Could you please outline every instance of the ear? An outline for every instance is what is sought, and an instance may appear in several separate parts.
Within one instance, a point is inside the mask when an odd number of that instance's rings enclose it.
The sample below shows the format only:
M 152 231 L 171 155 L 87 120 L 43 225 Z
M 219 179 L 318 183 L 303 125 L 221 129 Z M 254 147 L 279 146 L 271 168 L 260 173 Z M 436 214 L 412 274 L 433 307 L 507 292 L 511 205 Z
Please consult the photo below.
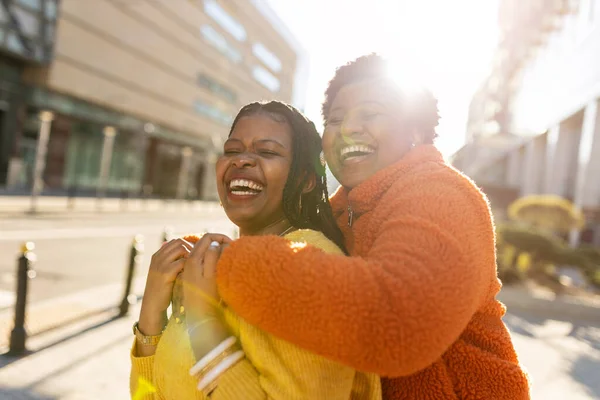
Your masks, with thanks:
M 302 192 L 303 194 L 308 193 L 315 189 L 316 185 L 316 175 L 314 174 L 310 174 L 304 186 L 304 188 Z

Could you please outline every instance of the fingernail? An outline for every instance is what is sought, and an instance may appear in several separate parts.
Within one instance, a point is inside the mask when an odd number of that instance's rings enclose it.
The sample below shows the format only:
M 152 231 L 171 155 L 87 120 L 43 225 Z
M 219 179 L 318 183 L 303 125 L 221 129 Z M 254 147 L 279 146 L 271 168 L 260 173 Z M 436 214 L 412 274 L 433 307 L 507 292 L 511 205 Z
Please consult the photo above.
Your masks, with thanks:
M 216 248 L 220 246 L 220 243 L 216 241 L 212 241 L 210 245 L 210 247 L 214 247 Z

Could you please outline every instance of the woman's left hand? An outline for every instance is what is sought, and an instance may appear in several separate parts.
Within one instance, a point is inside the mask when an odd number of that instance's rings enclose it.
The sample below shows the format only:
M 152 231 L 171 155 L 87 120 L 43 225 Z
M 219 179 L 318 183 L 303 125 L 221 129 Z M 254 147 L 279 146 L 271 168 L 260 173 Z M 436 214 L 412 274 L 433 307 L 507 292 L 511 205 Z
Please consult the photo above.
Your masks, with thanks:
M 186 260 L 181 276 L 183 285 L 183 304 L 187 314 L 192 313 L 198 316 L 215 315 L 217 311 L 220 300 L 217 289 L 216 278 L 216 266 L 223 247 L 232 241 L 226 235 L 212 234 L 205 234 L 196 244 Z

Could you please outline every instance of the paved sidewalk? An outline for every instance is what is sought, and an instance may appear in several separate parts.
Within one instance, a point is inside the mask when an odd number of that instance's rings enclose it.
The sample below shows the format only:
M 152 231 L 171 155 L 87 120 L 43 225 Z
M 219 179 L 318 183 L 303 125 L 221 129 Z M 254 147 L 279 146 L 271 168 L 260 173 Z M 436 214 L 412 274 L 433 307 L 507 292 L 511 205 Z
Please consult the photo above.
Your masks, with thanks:
M 123 318 L 117 318 L 117 306 L 122 295 L 123 286 L 115 284 L 97 288 L 31 306 L 27 319 L 30 336 L 27 341 L 27 347 L 31 354 L 15 358 L 5 354 L 0 356 L 0 399 L 12 400 L 45 399 L 87 400 L 102 399 L 128 399 L 129 351 L 132 341 L 131 327 L 139 314 L 139 303 L 131 306 L 129 315 Z M 7 310 L 0 313 L 1 336 L 0 345 L 6 346 L 12 326 L 12 311 Z M 144 279 L 136 279 L 133 292 L 139 297 L 143 291 Z
M 133 306 L 128 317 L 114 320 L 115 310 L 108 310 L 63 328 L 31 337 L 27 345 L 34 352 L 28 356 L 16 359 L 0 355 L 0 399 L 13 400 L 41 399 L 46 400 L 61 399 L 65 400 L 128 399 L 129 357 L 129 352 L 132 341 L 131 327 L 139 312 L 138 306 Z M 594 376 L 600 365 L 600 324 L 584 324 L 575 320 L 570 320 L 568 315 L 555 315 L 555 319 L 517 311 L 516 305 L 525 301 L 526 295 L 515 290 L 507 290 L 503 295 L 504 301 L 515 303 L 515 309 L 506 316 L 505 320 L 510 328 L 521 359 L 531 374 L 533 381 L 532 400 L 588 400 L 600 398 L 600 384 Z M 119 287 L 106 287 L 58 300 L 32 311 L 57 316 L 77 302 L 81 309 L 99 304 L 101 298 L 107 298 L 104 304 L 114 304 L 113 299 L 119 297 Z M 556 300 L 544 299 L 534 296 L 537 302 L 547 301 L 556 306 Z M 142 284 L 139 280 L 136 284 L 136 294 L 140 293 Z M 557 309 L 570 312 L 564 305 Z
M 129 359 L 129 351 L 132 341 L 131 327 L 139 311 L 136 306 L 128 317 L 110 321 L 104 316 L 95 319 L 96 324 L 86 328 L 82 326 L 84 332 L 75 335 L 69 339 L 3 366 L 10 359 L 0 358 L 0 398 L 7 400 L 46 399 L 83 400 L 108 399 L 129 399 L 128 381 L 130 364 Z

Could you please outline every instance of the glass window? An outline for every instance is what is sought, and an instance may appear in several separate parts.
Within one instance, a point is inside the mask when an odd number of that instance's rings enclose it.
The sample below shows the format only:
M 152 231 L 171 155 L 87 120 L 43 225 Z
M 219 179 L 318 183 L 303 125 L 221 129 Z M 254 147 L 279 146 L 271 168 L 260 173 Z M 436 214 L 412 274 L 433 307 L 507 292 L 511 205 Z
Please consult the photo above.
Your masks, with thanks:
M 35 59 L 41 62 L 42 61 L 45 59 L 45 50 L 43 46 L 43 45 L 38 43 L 34 45 L 34 55 Z
M 280 72 L 282 68 L 282 64 L 280 59 L 277 56 L 261 43 L 255 43 L 252 48 L 253 54 L 269 68 L 275 72 Z
M 45 26 L 46 31 L 45 34 L 46 37 L 45 38 L 48 43 L 53 43 L 54 41 L 55 26 L 53 24 L 47 23 Z
M 238 63 L 242 61 L 242 56 L 239 51 L 233 48 L 228 42 L 225 37 L 216 31 L 215 29 L 208 25 L 203 25 L 200 29 L 202 35 L 205 40 L 233 62 Z
M 231 115 L 201 100 L 196 100 L 193 106 L 195 111 L 199 114 L 205 116 L 214 120 L 224 125 L 229 126 L 233 121 Z
M 41 8 L 41 0 L 16 0 L 15 2 L 22 5 L 34 10 L 39 11 Z
M 214 0 L 204 0 L 204 9 L 207 15 L 208 15 L 220 25 L 226 31 L 239 41 L 245 41 L 247 36 L 245 29 L 239 22 L 232 17 Z
M 9 31 L 6 43 L 8 49 L 16 53 L 23 54 L 25 50 L 23 46 L 21 41 L 15 32 Z
M 56 0 L 46 0 L 45 3 L 45 14 L 48 19 L 52 20 L 56 19 L 57 11 L 57 7 Z
M 280 83 L 278 79 L 264 68 L 259 66 L 255 66 L 252 71 L 253 76 L 255 80 L 256 80 L 265 87 L 273 92 L 278 92 L 280 88 Z
M 203 87 L 220 96 L 230 101 L 231 102 L 235 102 L 237 99 L 237 95 L 232 90 L 225 86 L 213 80 L 204 74 L 200 73 L 198 76 L 198 82 L 199 86 Z
M 32 37 L 36 37 L 39 35 L 40 25 L 40 20 L 33 14 L 29 11 L 18 7 L 14 7 L 13 10 L 15 16 L 19 22 L 19 25 L 23 33 L 27 36 Z

